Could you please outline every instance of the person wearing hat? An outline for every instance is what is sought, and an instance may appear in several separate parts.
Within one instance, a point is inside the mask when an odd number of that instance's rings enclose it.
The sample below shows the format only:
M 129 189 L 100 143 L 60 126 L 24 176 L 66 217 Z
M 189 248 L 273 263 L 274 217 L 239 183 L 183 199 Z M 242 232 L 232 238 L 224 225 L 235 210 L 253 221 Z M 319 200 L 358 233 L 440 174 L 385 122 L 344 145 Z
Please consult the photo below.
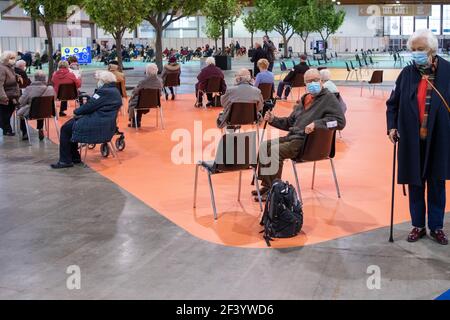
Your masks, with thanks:
M 165 85 L 168 74 L 177 74 L 179 79 L 179 77 L 181 73 L 181 68 L 179 64 L 177 63 L 177 59 L 173 56 L 169 58 L 169 63 L 164 66 L 161 76 L 163 83 Z M 172 100 L 175 100 L 174 88 L 172 87 L 168 87 L 172 95 Z M 166 97 L 166 100 L 168 100 L 168 92 L 166 91 L 166 87 L 164 86 L 164 92 Z
M 281 99 L 284 90 L 284 99 L 286 100 L 290 93 L 291 89 L 292 82 L 293 82 L 297 74 L 305 74 L 306 71 L 309 70 L 309 66 L 307 64 L 307 56 L 303 54 L 300 57 L 300 64 L 296 65 L 288 74 L 284 79 L 284 80 L 279 82 L 277 93 L 277 99 Z
M 121 90 L 121 94 L 123 98 L 126 98 L 127 96 L 126 87 L 125 74 L 119 71 L 119 66 L 118 62 L 114 60 L 115 61 L 110 61 L 108 65 L 108 71 L 109 71 L 115 75 L 116 77 L 117 82 L 120 83 Z

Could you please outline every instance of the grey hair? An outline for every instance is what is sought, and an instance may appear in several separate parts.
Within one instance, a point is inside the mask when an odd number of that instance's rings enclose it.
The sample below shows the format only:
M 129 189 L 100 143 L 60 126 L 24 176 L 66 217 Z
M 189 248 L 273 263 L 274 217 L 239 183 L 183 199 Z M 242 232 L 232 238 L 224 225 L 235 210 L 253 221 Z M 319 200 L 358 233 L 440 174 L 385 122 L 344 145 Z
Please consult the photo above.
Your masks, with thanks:
M 321 77 L 320 76 L 320 71 L 319 73 L 318 69 L 312 68 L 308 70 L 307 70 L 304 75 L 305 78 L 310 75 L 313 75 Z
M 16 53 L 13 51 L 4 51 L 0 56 L 0 63 L 7 63 L 8 60 L 13 57 L 15 58 L 16 57 Z
M 158 66 L 154 63 L 149 63 L 151 64 L 147 64 L 146 69 L 146 74 L 149 75 L 157 75 L 158 71 Z
M 46 75 L 42 70 L 38 70 L 38 72 L 37 70 L 34 76 L 34 80 L 36 81 L 40 81 L 45 82 L 46 80 Z
M 205 62 L 207 65 L 215 65 L 216 63 L 214 58 L 212 57 L 208 57 Z
M 320 72 L 321 80 L 325 82 L 326 81 L 330 80 L 331 78 L 331 73 L 329 69 L 323 69 L 318 72 Z
M 437 53 L 438 49 L 438 41 L 436 36 L 431 31 L 427 29 L 422 29 L 424 30 L 418 30 L 412 34 L 407 43 L 408 48 L 411 50 L 413 42 L 414 42 L 419 39 L 424 39 L 427 41 L 427 45 L 428 47 L 431 51 L 434 56 Z
M 63 60 L 59 62 L 58 65 L 58 69 L 63 68 L 69 68 L 69 63 L 67 61 Z
M 105 84 L 114 83 L 117 81 L 116 76 L 112 73 L 108 71 L 104 70 L 101 70 L 95 73 L 95 78 L 101 81 Z
M 238 84 L 246 82 L 250 82 L 252 79 L 250 72 L 248 69 L 243 68 L 241 69 L 240 69 L 236 75 L 236 83 Z
M 22 60 L 18 60 L 18 62 L 17 60 L 15 66 L 19 68 L 24 67 L 26 67 L 26 61 Z

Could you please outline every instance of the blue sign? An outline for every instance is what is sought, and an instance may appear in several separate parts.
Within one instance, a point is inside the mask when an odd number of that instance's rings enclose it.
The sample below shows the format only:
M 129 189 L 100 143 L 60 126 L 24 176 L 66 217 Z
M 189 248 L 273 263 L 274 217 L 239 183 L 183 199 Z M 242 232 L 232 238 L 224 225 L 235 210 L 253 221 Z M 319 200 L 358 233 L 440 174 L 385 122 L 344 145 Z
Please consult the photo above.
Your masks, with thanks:
M 91 49 L 90 47 L 63 47 L 61 51 L 62 51 L 62 60 L 66 60 L 71 56 L 75 56 L 77 59 L 79 64 L 89 64 L 92 62 Z

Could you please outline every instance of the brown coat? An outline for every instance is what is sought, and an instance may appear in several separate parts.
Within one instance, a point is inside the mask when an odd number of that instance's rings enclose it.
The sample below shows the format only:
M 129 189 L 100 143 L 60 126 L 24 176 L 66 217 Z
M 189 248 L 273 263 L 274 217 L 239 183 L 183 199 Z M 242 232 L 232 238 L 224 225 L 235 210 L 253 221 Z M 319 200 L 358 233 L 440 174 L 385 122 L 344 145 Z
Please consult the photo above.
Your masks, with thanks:
M 6 105 L 10 99 L 16 99 L 19 97 L 20 93 L 14 68 L 9 66 L 5 64 L 0 64 L 0 104 Z

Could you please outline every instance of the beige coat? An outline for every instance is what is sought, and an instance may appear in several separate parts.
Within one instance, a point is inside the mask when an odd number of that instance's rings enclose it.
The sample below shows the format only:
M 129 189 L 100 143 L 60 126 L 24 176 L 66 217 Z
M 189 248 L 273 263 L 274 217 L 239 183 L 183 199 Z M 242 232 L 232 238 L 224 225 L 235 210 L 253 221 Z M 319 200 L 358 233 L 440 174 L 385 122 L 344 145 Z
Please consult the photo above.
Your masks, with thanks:
M 10 99 L 16 99 L 19 97 L 20 93 L 15 72 L 14 73 L 14 68 L 8 65 L 4 64 L 0 64 L 0 104 L 6 105 Z

